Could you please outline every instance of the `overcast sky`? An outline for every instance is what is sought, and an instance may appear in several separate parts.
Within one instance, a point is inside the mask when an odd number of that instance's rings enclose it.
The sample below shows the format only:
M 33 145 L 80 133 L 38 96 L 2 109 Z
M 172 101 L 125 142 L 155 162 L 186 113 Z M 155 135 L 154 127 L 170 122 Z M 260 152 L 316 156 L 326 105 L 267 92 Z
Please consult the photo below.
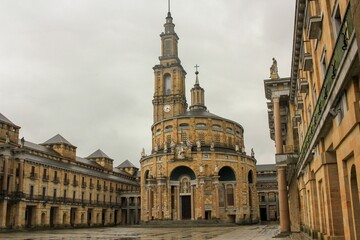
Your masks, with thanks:
M 59 133 L 77 147 L 77 156 L 86 157 L 100 148 L 114 160 L 115 166 L 127 159 L 139 166 L 140 153 L 143 146 L 148 154 L 151 148 L 152 103 L 153 91 L 153 66 L 159 63 L 160 49 L 160 37 L 167 12 L 167 0 L 59 0 L 55 1 L 41 0 L 1 0 L 0 5 L 0 112 L 20 127 L 20 137 L 36 143 L 42 143 Z M 273 57 L 277 58 L 280 78 L 289 76 L 291 57 L 295 2 L 287 0 L 171 0 L 171 10 L 176 32 L 179 37 L 179 56 L 186 71 L 187 99 L 190 103 L 190 90 L 195 81 L 194 65 L 198 63 L 200 84 L 205 90 L 205 102 L 211 113 L 239 122 L 244 128 L 246 152 L 254 148 L 258 163 L 274 163 L 274 142 L 270 140 L 263 80 L 269 77 L 269 70 Z

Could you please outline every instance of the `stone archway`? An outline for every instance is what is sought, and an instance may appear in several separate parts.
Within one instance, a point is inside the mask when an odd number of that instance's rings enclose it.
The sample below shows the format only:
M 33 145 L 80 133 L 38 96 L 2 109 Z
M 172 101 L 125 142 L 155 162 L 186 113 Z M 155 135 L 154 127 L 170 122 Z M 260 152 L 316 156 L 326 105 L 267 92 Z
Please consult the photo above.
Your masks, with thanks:
M 175 220 L 189 220 L 189 219 L 193 220 L 195 215 L 194 210 L 195 209 L 194 204 L 194 194 L 195 184 L 191 181 L 196 179 L 196 175 L 192 169 L 186 166 L 181 166 L 174 168 L 170 175 L 171 187 L 171 199 L 172 219 Z
M 42 212 L 41 217 L 41 226 L 45 226 L 46 222 L 46 213 L 44 212 Z
M 235 193 L 234 184 L 236 181 L 236 176 L 234 171 L 231 167 L 227 166 L 225 166 L 220 169 L 218 174 L 219 176 L 219 182 L 218 193 L 219 199 L 218 201 L 219 207 L 232 207 L 235 205 L 234 198 L 234 191 Z

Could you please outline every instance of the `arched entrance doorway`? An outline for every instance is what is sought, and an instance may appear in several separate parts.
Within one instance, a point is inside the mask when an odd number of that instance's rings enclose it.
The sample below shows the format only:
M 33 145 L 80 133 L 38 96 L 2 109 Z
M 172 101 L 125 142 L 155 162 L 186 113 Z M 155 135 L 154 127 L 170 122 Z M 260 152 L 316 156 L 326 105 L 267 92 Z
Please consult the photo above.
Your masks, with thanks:
M 227 166 L 221 168 L 218 174 L 219 176 L 219 185 L 218 189 L 219 203 L 219 208 L 223 208 L 226 210 L 234 209 L 235 207 L 234 194 L 235 196 L 235 186 L 236 180 L 235 173 L 233 169 Z M 235 214 L 228 214 L 228 221 L 231 222 L 235 222 Z
M 172 220 L 179 220 L 194 219 L 194 199 L 195 191 L 194 191 L 196 183 L 195 182 L 196 177 L 195 174 L 191 168 L 184 166 L 179 166 L 173 170 L 170 176 L 171 194 L 171 200 Z

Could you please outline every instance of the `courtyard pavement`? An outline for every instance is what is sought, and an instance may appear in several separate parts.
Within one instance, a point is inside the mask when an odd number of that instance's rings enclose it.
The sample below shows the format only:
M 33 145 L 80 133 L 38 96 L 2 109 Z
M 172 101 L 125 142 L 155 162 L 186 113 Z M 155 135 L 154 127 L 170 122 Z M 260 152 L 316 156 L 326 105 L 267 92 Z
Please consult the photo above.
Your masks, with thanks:
M 0 239 L 9 239 L 13 240 L 18 239 L 24 239 L 28 240 L 33 239 L 49 239 L 53 240 L 60 239 L 101 239 L 138 240 L 210 240 L 208 239 L 217 240 L 262 240 L 273 239 L 272 237 L 278 229 L 278 225 L 258 225 L 238 226 L 212 227 L 179 227 L 175 228 L 169 227 L 158 228 L 150 227 L 113 227 L 101 228 L 79 229 L 48 230 L 40 231 L 30 231 L 16 232 L 0 233 Z

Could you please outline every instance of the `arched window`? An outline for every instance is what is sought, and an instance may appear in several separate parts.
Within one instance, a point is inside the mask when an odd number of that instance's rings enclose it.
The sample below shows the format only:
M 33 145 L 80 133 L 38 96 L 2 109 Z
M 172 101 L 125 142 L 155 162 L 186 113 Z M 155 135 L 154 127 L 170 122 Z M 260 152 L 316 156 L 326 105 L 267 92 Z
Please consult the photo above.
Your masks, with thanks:
M 208 126 L 204 123 L 197 123 L 196 125 L 196 129 L 206 129 L 207 127 Z
M 187 123 L 181 123 L 179 126 L 179 130 L 184 130 L 189 129 L 189 124 Z
M 227 134 L 228 133 L 233 134 L 233 129 L 228 127 L 226 129 Z
M 220 125 L 214 124 L 212 127 L 213 130 L 216 131 L 222 131 L 222 127 Z
M 165 95 L 170 95 L 171 93 L 171 84 L 172 86 L 171 81 L 171 76 L 168 74 L 167 73 L 164 77 L 165 81 Z
M 253 173 L 251 169 L 248 173 L 248 183 L 251 184 L 253 183 Z
M 169 125 L 165 127 L 164 132 L 169 132 L 173 131 L 173 126 L 171 125 Z

